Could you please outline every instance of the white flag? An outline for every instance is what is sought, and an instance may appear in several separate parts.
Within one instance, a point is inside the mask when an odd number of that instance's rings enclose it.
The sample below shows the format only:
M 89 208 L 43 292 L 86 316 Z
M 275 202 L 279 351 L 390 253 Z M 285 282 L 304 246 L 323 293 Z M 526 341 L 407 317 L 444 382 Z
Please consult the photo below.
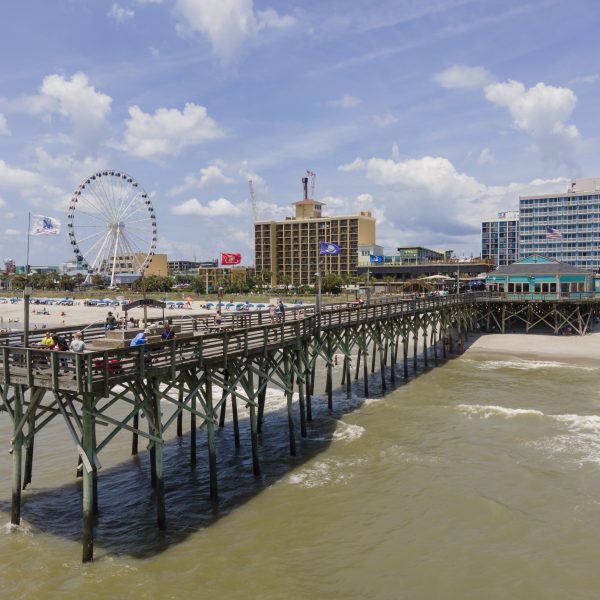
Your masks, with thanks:
M 58 235 L 60 232 L 60 220 L 51 217 L 40 215 L 32 215 L 32 224 L 30 234 L 33 235 Z

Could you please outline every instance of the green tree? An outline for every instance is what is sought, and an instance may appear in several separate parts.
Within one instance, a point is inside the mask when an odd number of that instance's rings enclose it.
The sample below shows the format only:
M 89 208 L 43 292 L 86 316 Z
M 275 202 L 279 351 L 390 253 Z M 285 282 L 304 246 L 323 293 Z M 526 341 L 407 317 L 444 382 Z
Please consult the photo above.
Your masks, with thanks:
M 344 283 L 342 276 L 334 273 L 328 273 L 323 276 L 321 284 L 321 288 L 324 293 L 340 294 L 341 290 Z

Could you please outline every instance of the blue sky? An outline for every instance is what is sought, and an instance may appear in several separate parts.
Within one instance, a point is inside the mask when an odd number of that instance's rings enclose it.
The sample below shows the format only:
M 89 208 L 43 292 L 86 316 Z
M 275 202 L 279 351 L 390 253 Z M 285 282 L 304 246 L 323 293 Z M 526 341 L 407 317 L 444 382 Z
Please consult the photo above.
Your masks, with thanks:
M 518 194 L 565 190 L 570 178 L 599 176 L 600 121 L 597 117 L 599 74 L 598 10 L 592 1 L 514 1 L 301 0 L 27 0 L 3 4 L 0 43 L 0 244 L 3 257 L 25 262 L 27 212 L 46 214 L 65 221 L 70 198 L 82 179 L 100 169 L 118 169 L 133 176 L 152 198 L 158 220 L 158 249 L 175 259 L 209 259 L 222 251 L 242 253 L 245 264 L 252 264 L 252 213 L 247 180 L 253 178 L 261 218 L 281 218 L 291 213 L 291 203 L 301 198 L 301 178 L 307 169 L 317 172 L 315 196 L 326 203 L 325 212 L 333 215 L 371 209 L 378 220 L 377 237 L 388 253 L 401 244 L 453 249 L 460 255 L 479 255 L 481 220 L 518 207 Z M 72 257 L 65 230 L 58 238 L 33 238 L 31 263 L 58 264 Z

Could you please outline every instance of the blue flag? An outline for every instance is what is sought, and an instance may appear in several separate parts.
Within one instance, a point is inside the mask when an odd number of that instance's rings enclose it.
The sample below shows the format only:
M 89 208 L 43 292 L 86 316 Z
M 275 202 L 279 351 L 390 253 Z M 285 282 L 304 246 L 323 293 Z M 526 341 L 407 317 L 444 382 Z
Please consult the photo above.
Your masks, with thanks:
M 341 247 L 336 244 L 332 243 L 324 242 L 320 242 L 320 246 L 319 255 L 338 255 L 341 251 Z
M 382 255 L 369 255 L 370 263 L 384 263 L 384 256 Z

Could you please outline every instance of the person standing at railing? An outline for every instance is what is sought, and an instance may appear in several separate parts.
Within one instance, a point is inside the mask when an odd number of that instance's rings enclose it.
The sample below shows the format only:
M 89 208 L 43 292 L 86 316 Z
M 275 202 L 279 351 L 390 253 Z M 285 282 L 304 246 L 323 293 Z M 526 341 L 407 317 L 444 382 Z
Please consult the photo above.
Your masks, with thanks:
M 85 343 L 82 339 L 83 337 L 81 332 L 76 332 L 73 337 L 72 341 L 70 342 L 69 349 L 70 351 L 80 353 L 85 350 Z
M 161 339 L 164 340 L 169 340 L 174 339 L 175 335 L 174 331 L 171 327 L 169 323 L 168 322 L 165 326 L 164 330 L 161 335 Z
M 116 318 L 111 311 L 109 311 L 106 318 L 105 325 L 105 329 L 108 330 L 113 330 L 116 328 L 117 324 L 117 320 Z

